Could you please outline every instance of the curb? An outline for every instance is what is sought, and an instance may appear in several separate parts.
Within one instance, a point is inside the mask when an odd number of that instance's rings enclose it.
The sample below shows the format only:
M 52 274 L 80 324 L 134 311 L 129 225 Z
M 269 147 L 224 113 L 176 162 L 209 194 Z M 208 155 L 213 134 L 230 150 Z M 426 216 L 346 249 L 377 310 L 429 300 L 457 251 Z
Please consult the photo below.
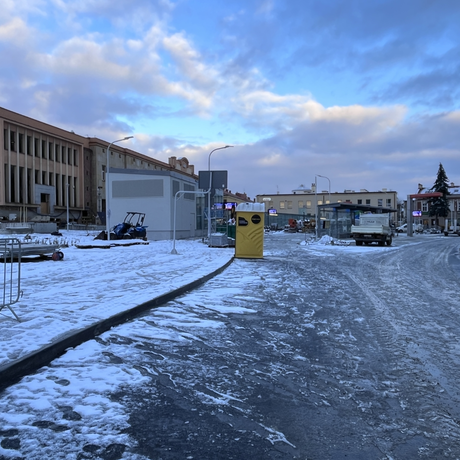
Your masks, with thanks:
M 85 328 L 63 336 L 62 338 L 48 346 L 42 348 L 10 364 L 0 367 L 0 392 L 6 388 L 16 383 L 25 376 L 33 373 L 42 367 L 50 364 L 52 361 L 65 353 L 67 349 L 75 347 L 87 341 L 91 340 L 114 327 L 130 320 L 149 310 L 164 304 L 185 293 L 198 287 L 225 270 L 233 261 L 234 256 L 227 263 L 213 272 L 199 279 L 185 285 L 168 293 L 159 296 L 151 300 L 93 324 Z

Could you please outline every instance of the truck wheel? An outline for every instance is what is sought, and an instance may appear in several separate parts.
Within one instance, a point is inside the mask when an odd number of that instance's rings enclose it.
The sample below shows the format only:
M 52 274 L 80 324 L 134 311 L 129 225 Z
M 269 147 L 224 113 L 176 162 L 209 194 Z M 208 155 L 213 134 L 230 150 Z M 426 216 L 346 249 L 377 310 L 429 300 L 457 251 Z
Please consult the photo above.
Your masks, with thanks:
M 378 245 L 380 246 L 384 246 L 385 242 L 386 241 L 378 241 Z
M 386 242 L 387 246 L 391 246 L 392 242 L 392 237 L 390 237 Z

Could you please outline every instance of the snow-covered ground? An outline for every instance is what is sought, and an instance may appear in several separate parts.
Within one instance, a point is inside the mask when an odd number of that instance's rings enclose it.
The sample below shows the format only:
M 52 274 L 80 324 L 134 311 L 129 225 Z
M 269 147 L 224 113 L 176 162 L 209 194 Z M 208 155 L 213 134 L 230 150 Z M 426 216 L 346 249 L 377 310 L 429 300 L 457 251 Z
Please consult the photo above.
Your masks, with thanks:
M 362 454 L 362 458 L 458 458 L 460 429 L 455 425 L 456 414 L 447 416 L 445 400 L 453 402 L 459 386 L 445 375 L 457 353 L 455 336 L 447 328 L 454 327 L 455 291 L 443 265 L 454 240 L 438 236 L 398 237 L 392 247 L 356 247 L 350 243 L 306 240 L 302 235 L 280 234 L 267 235 L 263 260 L 237 260 L 227 270 L 201 288 L 71 350 L 51 364 L 0 393 L 0 459 L 84 459 L 215 458 L 238 457 L 238 449 L 253 458 L 342 458 Z M 18 323 L 6 312 L 0 323 L 2 329 L 24 328 L 31 320 L 38 330 L 19 330 L 15 337 L 5 333 L 1 351 L 9 360 L 9 347 L 24 354 L 63 332 L 140 302 L 223 265 L 233 254 L 233 249 L 209 249 L 200 242 L 178 242 L 177 249 L 181 256 L 171 255 L 171 242 L 99 250 L 65 249 L 65 260 L 23 264 L 24 299 L 14 307 L 24 323 Z M 436 297 L 448 317 L 444 326 L 417 327 L 429 312 L 436 318 Z M 419 283 L 419 288 L 434 291 L 414 298 L 411 289 Z M 437 242 L 445 249 L 426 251 L 426 241 Z M 437 357 L 445 348 L 450 353 L 444 364 Z M 446 279 L 436 292 L 437 271 Z M 40 292 L 51 282 L 49 294 Z M 153 444 L 151 452 L 146 446 L 151 437 Z M 61 300 L 63 290 L 70 299 Z M 40 281 L 40 290 L 31 288 Z
M 62 236 L 34 235 L 32 241 L 47 244 L 59 243 L 65 258 L 57 261 L 50 260 L 30 261 L 37 258 L 24 258 L 21 264 L 21 288 L 23 294 L 18 303 L 11 306 L 22 322 L 17 321 L 7 307 L 2 309 L 0 315 L 0 368 L 33 352 L 74 331 L 79 330 L 188 284 L 209 274 L 226 264 L 234 256 L 234 248 L 209 248 L 199 240 L 176 241 L 177 254 L 171 254 L 173 246 L 171 241 L 157 241 L 146 244 L 123 246 L 133 241 L 110 242 L 93 239 L 98 232 L 70 231 L 61 230 Z M 106 246 L 110 249 L 78 249 L 88 245 Z M 12 235 L 27 244 L 24 235 Z

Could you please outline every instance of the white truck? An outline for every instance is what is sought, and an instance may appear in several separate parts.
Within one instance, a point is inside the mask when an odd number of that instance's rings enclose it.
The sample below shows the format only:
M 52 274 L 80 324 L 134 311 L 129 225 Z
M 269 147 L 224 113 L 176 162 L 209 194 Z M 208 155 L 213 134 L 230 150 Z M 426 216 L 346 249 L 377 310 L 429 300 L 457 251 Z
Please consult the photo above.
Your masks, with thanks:
M 357 246 L 363 245 L 363 243 L 368 244 L 376 241 L 380 247 L 386 244 L 389 246 L 392 244 L 392 238 L 393 232 L 390 226 L 389 214 L 361 214 L 359 221 L 359 225 L 351 225 L 351 236 L 355 241 Z

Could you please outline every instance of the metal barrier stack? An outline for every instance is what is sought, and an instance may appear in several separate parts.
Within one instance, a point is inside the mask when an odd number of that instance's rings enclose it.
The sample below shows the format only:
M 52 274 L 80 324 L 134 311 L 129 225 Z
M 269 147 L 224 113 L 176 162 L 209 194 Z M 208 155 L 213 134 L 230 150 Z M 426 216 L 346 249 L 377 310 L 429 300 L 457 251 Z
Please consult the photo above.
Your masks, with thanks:
M 0 290 L 0 313 L 3 308 L 8 308 L 18 321 L 21 321 L 11 306 L 12 305 L 18 302 L 22 294 L 20 286 L 21 272 L 21 242 L 16 238 L 0 238 L 0 266 L 2 267 L 1 276 L 1 281 L 3 284 L 3 291 Z

